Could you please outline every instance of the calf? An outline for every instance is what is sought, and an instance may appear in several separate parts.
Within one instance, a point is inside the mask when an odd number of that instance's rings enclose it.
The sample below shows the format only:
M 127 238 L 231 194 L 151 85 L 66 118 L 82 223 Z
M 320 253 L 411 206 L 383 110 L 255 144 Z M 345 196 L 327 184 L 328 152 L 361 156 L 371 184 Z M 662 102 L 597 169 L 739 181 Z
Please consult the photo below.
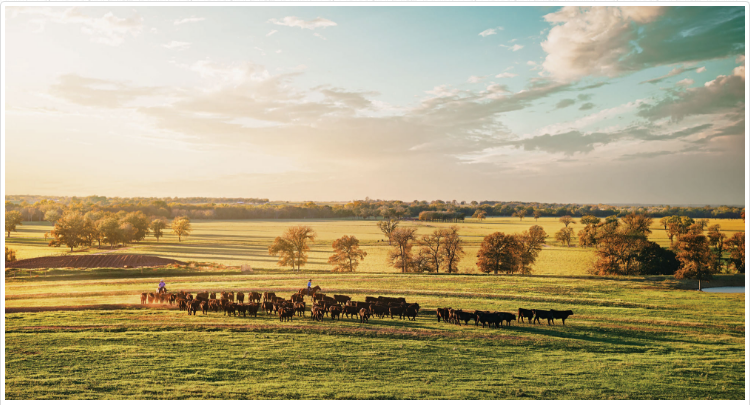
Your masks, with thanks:
M 146 304 L 148 298 L 148 294 L 146 293 L 142 293 L 141 296 L 141 305 Z
M 201 301 L 195 300 L 193 300 L 189 303 L 188 308 L 188 315 L 190 315 L 192 311 L 192 316 L 196 314 L 197 310 L 201 309 Z
M 339 321 L 341 315 L 340 315 L 342 311 L 342 307 L 338 305 L 333 305 L 329 308 L 331 319 L 335 319 L 338 317 Z
M 560 311 L 552 310 L 550 311 L 551 315 L 552 322 L 554 325 L 554 319 L 562 319 L 563 325 L 565 325 L 565 319 L 573 314 L 572 310 Z
M 335 301 L 339 304 L 345 304 L 346 302 L 351 300 L 351 297 L 344 295 L 338 295 L 334 294 L 333 297 Z
M 534 316 L 534 314 L 533 310 L 520 308 L 518 310 L 518 320 L 524 323 L 523 318 L 527 318 L 529 323 L 531 323 Z
M 295 303 L 294 304 L 294 309 L 298 316 L 302 316 L 303 317 L 305 316 L 306 304 L 303 302 L 297 302 Z
M 437 319 L 438 323 L 440 322 L 441 318 L 442 318 L 444 322 L 447 322 L 449 317 L 451 308 L 437 308 L 436 311 Z
M 282 307 L 279 311 L 279 315 L 280 321 L 284 321 L 285 319 L 291 322 L 294 314 L 294 310 L 295 309 L 291 308 Z
M 246 304 L 246 309 L 248 313 L 248 315 L 252 315 L 253 317 L 257 317 L 257 313 L 260 306 L 260 304 L 255 302 L 251 302 L 251 303 Z
M 368 309 L 362 308 L 359 312 L 360 323 L 367 322 L 369 323 L 369 319 L 371 315 Z
M 244 303 L 244 299 L 245 297 L 244 293 L 240 292 L 239 291 L 236 295 L 237 301 L 239 303 Z

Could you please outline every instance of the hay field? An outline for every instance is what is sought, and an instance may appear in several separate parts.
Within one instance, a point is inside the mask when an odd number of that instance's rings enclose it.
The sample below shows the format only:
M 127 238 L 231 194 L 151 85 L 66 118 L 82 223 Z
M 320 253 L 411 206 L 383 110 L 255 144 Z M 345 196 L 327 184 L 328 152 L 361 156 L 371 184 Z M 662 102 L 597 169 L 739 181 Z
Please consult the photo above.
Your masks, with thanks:
M 73 254 L 150 254 L 185 261 L 212 262 L 228 265 L 249 264 L 255 269 L 276 269 L 277 258 L 268 255 L 267 249 L 275 237 L 281 235 L 287 227 L 297 225 L 309 225 L 316 231 L 318 236 L 315 242 L 311 244 L 310 258 L 305 270 L 322 271 L 330 270 L 327 260 L 332 253 L 331 242 L 343 235 L 355 235 L 368 255 L 359 267 L 359 272 L 397 272 L 386 264 L 389 245 L 373 220 L 195 220 L 192 235 L 179 243 L 175 235 L 167 232 L 158 242 L 150 235 L 144 241 L 116 250 L 89 248 L 78 248 Z M 472 219 L 458 224 L 466 253 L 459 266 L 460 272 L 467 273 L 476 272 L 476 254 L 484 236 L 497 231 L 508 233 L 522 232 L 533 225 L 541 225 L 550 236 L 534 267 L 534 274 L 549 275 L 583 275 L 594 258 L 593 250 L 560 245 L 552 236 L 563 226 L 557 218 L 523 219 L 498 217 L 479 221 Z M 26 222 L 5 241 L 8 246 L 18 250 L 18 260 L 41 256 L 70 254 L 68 248 L 47 247 L 43 235 L 52 228 L 48 222 Z M 401 226 L 417 226 L 419 235 L 431 233 L 434 229 L 448 227 L 454 224 L 415 222 L 404 221 Z M 719 223 L 728 236 L 745 228 L 742 220 L 711 220 L 710 224 Z M 669 246 L 669 241 L 663 229 L 659 228 L 658 220 L 653 222 L 651 239 L 663 246 Z M 577 223 L 572 226 L 576 233 L 583 227 Z

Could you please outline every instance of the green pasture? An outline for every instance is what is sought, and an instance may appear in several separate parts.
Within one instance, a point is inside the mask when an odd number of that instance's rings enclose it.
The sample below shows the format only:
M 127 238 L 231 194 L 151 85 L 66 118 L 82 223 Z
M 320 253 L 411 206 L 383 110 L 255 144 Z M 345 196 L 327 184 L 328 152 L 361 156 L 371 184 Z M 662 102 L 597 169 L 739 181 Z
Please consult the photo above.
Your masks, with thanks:
M 149 254 L 185 261 L 212 262 L 235 266 L 245 264 L 257 269 L 276 269 L 277 258 L 268 255 L 267 249 L 275 237 L 280 236 L 288 226 L 309 225 L 317 232 L 317 239 L 312 245 L 306 270 L 321 271 L 330 270 L 327 260 L 332 253 L 331 243 L 342 235 L 355 235 L 368 255 L 357 271 L 379 273 L 398 270 L 386 266 L 389 245 L 373 220 L 195 220 L 192 235 L 179 243 L 175 235 L 168 233 L 157 242 L 151 235 L 143 241 L 116 250 L 92 248 L 78 248 L 72 254 Z M 555 218 L 525 219 L 498 217 L 479 221 L 472 219 L 456 224 L 464 241 L 466 254 L 458 267 L 462 273 L 476 272 L 476 254 L 484 236 L 497 231 L 508 233 L 522 232 L 533 225 L 542 226 L 550 236 L 534 267 L 533 274 L 548 275 L 583 275 L 594 258 L 593 249 L 563 246 L 554 239 L 554 233 L 564 226 Z M 6 245 L 17 250 L 18 259 L 69 254 L 69 249 L 48 247 L 43 235 L 52 228 L 48 222 L 26 222 L 6 240 Z M 455 224 L 404 221 L 401 226 L 416 226 L 419 234 L 427 234 L 438 228 L 448 227 Z M 719 223 L 728 236 L 745 228 L 742 220 L 711 220 L 710 224 Z M 650 238 L 663 246 L 669 246 L 669 241 L 664 230 L 655 219 Z M 572 225 L 576 233 L 583 227 L 577 223 Z
M 63 278 L 46 275 L 5 279 L 6 310 L 17 311 L 5 315 L 6 399 L 673 399 L 741 399 L 745 397 L 745 294 L 712 294 L 683 289 L 684 285 L 670 277 L 500 276 L 474 274 L 447 275 L 378 273 L 344 274 L 273 271 L 242 275 L 214 273 L 174 275 L 166 280 L 173 291 L 274 291 L 286 298 L 310 278 L 326 292 L 346 294 L 359 301 L 368 295 L 402 296 L 423 307 L 416 321 L 375 318 L 365 325 L 354 319 L 314 321 L 296 316 L 291 323 L 263 314 L 256 318 L 230 317 L 218 313 L 190 316 L 169 306 L 128 307 L 124 304 L 139 304 L 140 291 L 153 291 L 160 277 L 157 269 L 129 269 L 130 275 L 94 280 L 85 272 Z M 520 307 L 574 311 L 564 326 L 516 324 L 500 329 L 451 325 L 436 322 L 435 307 L 511 311 Z M 719 275 L 713 284 L 745 284 L 742 275 Z M 87 311 L 60 311 L 53 307 L 92 305 Z M 28 312 L 28 307 L 49 307 L 47 312 Z M 123 304 L 120 310 L 102 304 Z

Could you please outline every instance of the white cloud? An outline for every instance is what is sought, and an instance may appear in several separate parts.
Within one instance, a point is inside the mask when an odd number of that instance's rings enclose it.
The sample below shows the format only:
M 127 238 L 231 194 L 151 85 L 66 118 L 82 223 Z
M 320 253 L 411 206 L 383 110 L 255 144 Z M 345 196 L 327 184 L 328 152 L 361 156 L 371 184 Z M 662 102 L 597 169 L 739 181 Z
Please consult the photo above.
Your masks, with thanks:
M 706 68 L 705 67 L 701 67 L 697 69 L 696 72 L 697 73 L 701 73 L 706 71 Z
M 321 34 L 319 33 L 314 33 L 314 36 L 318 37 L 324 40 L 326 40 L 328 39 Z
M 144 27 L 143 18 L 135 11 L 132 16 L 124 18 L 118 17 L 111 12 L 107 12 L 101 17 L 96 17 L 83 13 L 80 8 L 73 7 L 58 12 L 59 8 L 54 9 L 43 7 L 29 7 L 14 11 L 13 15 L 22 14 L 29 14 L 39 16 L 30 20 L 38 25 L 36 32 L 43 32 L 46 24 L 50 22 L 61 24 L 81 24 L 81 33 L 91 36 L 91 42 L 113 46 L 117 46 L 123 43 L 127 35 L 135 37 L 141 33 Z
M 514 44 L 513 46 L 503 45 L 502 44 L 498 46 L 500 46 L 511 50 L 514 52 L 524 48 L 524 46 L 519 44 Z
M 180 20 L 175 20 L 173 23 L 175 26 L 180 25 L 187 23 L 199 22 L 205 20 L 205 18 L 197 17 L 187 17 L 189 18 L 178 19 Z
M 745 59 L 745 55 L 738 55 L 736 59 L 736 63 L 744 63 Z
M 270 32 L 266 34 L 266 37 L 269 37 L 278 32 L 277 30 L 271 30 Z
M 537 66 L 537 63 L 533 61 L 527 61 L 527 65 L 532 66 Z
M 478 34 L 481 36 L 484 37 L 496 34 L 496 30 L 491 28 L 486 30 L 485 30 Z
M 188 49 L 191 45 L 192 44 L 187 42 L 175 41 L 174 40 L 170 42 L 162 45 L 164 48 L 178 50 L 183 50 Z
M 497 78 L 512 78 L 518 76 L 518 75 L 513 73 L 507 72 L 503 73 L 501 73 L 495 76 Z
M 556 12 L 544 16 L 545 20 L 556 25 L 551 28 L 547 38 L 541 45 L 547 56 L 543 64 L 544 68 L 554 76 L 563 80 L 575 80 L 588 75 L 605 76 L 614 77 L 622 72 L 620 60 L 630 52 L 631 41 L 635 40 L 635 32 L 629 23 L 633 21 L 643 23 L 650 22 L 663 13 L 664 7 L 573 7 L 567 6 Z
M 337 23 L 327 19 L 320 17 L 310 20 L 306 21 L 294 16 L 287 16 L 280 20 L 276 19 L 270 19 L 269 22 L 279 25 L 293 27 L 299 27 L 303 29 L 308 29 L 313 30 L 317 28 L 324 28 L 332 26 L 337 26 Z
M 478 83 L 487 78 L 488 76 L 486 75 L 484 76 L 470 76 L 468 80 L 466 81 L 469 83 Z
M 676 83 L 676 86 L 681 87 L 688 87 L 694 83 L 694 80 L 687 78 L 682 80 L 681 80 Z

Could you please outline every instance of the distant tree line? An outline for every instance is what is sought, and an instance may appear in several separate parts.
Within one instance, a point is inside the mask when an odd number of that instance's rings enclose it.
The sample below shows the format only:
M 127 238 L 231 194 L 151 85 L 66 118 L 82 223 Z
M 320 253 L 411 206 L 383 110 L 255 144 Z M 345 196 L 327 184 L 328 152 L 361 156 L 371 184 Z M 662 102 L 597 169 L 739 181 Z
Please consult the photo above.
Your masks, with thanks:
M 309 202 L 299 203 L 271 202 L 267 199 L 251 198 L 110 198 L 98 196 L 76 197 L 6 196 L 6 211 L 19 211 L 24 221 L 42 221 L 48 215 L 59 215 L 64 211 L 78 211 L 84 213 L 91 211 L 102 211 L 111 213 L 140 211 L 149 216 L 156 216 L 170 219 L 181 216 L 193 219 L 293 219 L 338 218 L 372 219 L 383 218 L 407 218 L 418 219 L 421 213 L 430 212 L 477 218 L 517 216 L 521 221 L 526 217 L 559 217 L 568 216 L 579 218 L 590 216 L 601 218 L 612 216 L 620 218 L 630 213 L 645 214 L 653 218 L 676 216 L 694 218 L 718 218 L 739 219 L 745 208 L 728 206 L 712 207 L 633 206 L 629 207 L 598 204 L 572 204 L 478 201 L 465 202 L 436 200 L 430 202 L 415 200 L 411 202 L 370 200 L 369 199 L 337 204 L 330 204 Z M 436 214 L 424 214 L 432 217 Z

